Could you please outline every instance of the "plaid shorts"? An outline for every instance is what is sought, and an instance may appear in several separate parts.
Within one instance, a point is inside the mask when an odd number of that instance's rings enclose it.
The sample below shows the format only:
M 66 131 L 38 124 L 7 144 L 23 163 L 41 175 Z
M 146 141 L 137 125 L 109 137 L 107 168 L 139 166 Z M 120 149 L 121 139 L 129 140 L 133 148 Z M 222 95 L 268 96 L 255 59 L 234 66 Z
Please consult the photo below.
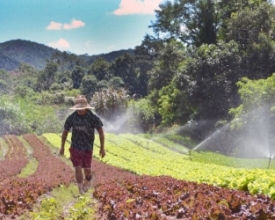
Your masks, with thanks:
M 69 149 L 70 153 L 70 158 L 74 167 L 78 167 L 79 166 L 83 168 L 91 168 L 92 159 L 93 151 L 82 151 L 72 147 Z

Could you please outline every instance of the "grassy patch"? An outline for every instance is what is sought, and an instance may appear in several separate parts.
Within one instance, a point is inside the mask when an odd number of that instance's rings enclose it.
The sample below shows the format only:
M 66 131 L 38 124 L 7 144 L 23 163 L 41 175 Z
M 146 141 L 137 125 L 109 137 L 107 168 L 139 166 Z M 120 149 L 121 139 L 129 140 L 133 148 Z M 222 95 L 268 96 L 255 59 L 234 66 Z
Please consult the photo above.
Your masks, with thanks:
M 6 154 L 8 151 L 8 146 L 4 139 L 2 138 L 0 138 L 0 160 L 4 159 Z
M 18 176 L 19 177 L 24 178 L 22 177 L 26 177 L 34 173 L 35 173 L 36 170 L 38 165 L 38 161 L 34 158 L 30 158 L 28 163 L 22 170 Z
M 215 164 L 224 166 L 237 168 L 254 169 L 275 169 L 275 160 L 271 160 L 269 165 L 269 160 L 268 158 L 264 159 L 257 159 L 239 158 L 227 156 L 217 153 L 206 151 L 190 151 L 190 153 L 192 161 L 197 162 L 208 164 Z
M 90 220 L 95 219 L 95 209 L 94 207 L 95 201 L 92 197 L 92 189 L 83 195 L 79 195 L 77 187 L 75 184 L 71 184 L 69 187 L 61 186 L 55 189 L 49 194 L 44 196 L 40 199 L 34 207 L 32 212 L 27 213 L 21 218 L 22 220 L 51 219 L 79 220 Z
M 23 137 L 18 137 L 20 140 L 24 145 L 26 149 L 27 153 L 28 161 L 29 161 L 28 163 L 22 170 L 18 176 L 19 177 L 24 178 L 22 177 L 26 177 L 34 173 L 35 173 L 36 170 L 38 165 L 38 161 L 32 156 L 33 152 L 33 151 L 32 147 L 28 144 L 29 143 L 22 138 Z

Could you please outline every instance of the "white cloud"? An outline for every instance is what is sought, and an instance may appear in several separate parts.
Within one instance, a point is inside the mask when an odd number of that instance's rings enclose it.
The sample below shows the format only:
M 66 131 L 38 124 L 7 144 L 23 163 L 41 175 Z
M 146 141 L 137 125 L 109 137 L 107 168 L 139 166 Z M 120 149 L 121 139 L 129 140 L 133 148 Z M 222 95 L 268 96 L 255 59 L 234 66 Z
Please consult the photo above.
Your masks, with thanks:
M 70 48 L 70 45 L 68 41 L 62 38 L 61 37 L 58 41 L 49 43 L 48 46 L 53 47 L 51 48 L 66 49 Z
M 58 23 L 53 21 L 51 22 L 50 23 L 46 28 L 48 30 L 58 30 L 62 29 L 62 23 Z
M 137 14 L 153 14 L 155 10 L 159 8 L 159 4 L 164 0 L 121 0 L 118 10 L 117 8 L 113 13 L 116 15 L 120 15 Z
M 78 28 L 85 26 L 85 23 L 80 20 L 78 20 L 72 19 L 71 23 L 69 24 L 67 23 L 63 24 L 58 22 L 52 21 L 50 23 L 46 28 L 48 30 L 59 30 L 64 29 L 66 30 Z
M 75 20 L 73 19 L 70 24 L 65 23 L 63 26 L 63 28 L 67 30 L 70 29 L 79 28 L 85 26 L 85 23 L 80 20 Z

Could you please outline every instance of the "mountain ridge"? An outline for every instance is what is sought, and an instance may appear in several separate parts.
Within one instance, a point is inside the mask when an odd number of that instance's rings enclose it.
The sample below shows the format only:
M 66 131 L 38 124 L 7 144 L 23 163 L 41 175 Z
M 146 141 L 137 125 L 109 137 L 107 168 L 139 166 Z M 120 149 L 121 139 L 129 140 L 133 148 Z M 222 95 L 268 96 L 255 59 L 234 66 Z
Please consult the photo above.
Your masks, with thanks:
M 47 62 L 55 52 L 64 53 L 57 49 L 52 48 L 43 44 L 42 44 L 27 40 L 17 39 L 15 40 L 11 40 L 1 43 L 0 44 L 0 69 L 3 69 L 7 71 L 11 71 L 15 70 L 19 67 L 21 63 L 25 63 L 30 65 L 34 67 L 34 68 L 38 70 L 42 70 L 46 67 Z M 127 52 L 127 53 L 134 54 L 134 50 L 130 49 L 126 50 L 113 51 L 105 54 L 91 55 L 84 54 L 82 55 L 75 55 L 80 58 L 84 60 L 90 66 L 96 58 L 100 57 L 104 57 L 108 62 L 111 62 L 118 57 Z M 66 52 L 72 54 L 74 53 Z

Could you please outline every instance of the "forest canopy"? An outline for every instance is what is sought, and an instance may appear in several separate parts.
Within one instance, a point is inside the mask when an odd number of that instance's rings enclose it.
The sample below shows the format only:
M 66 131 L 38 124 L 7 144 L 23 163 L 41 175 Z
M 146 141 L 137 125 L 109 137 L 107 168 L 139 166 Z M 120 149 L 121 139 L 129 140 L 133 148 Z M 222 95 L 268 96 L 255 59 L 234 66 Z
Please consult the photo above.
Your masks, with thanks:
M 108 61 L 103 57 L 97 57 L 92 63 L 80 56 L 57 51 L 47 61 L 45 68 L 41 70 L 36 69 L 28 64 L 22 63 L 16 71 L 11 72 L 0 70 L 0 89 L 2 102 L 12 101 L 6 96 L 11 96 L 22 103 L 26 101 L 33 104 L 35 109 L 43 115 L 43 106 L 58 107 L 56 122 L 60 124 L 54 129 L 48 125 L 44 127 L 45 131 L 61 129 L 63 115 L 69 113 L 65 110 L 73 103 L 73 97 L 80 93 L 85 94 L 95 107 L 95 111 L 108 120 L 115 120 L 122 115 L 130 115 L 130 119 L 123 126 L 125 130 L 134 129 L 135 122 L 141 122 L 139 131 L 148 132 L 156 132 L 177 126 L 190 125 L 186 132 L 197 140 L 201 140 L 207 136 L 222 122 L 230 121 L 236 117 L 243 111 L 241 106 L 245 107 L 261 94 L 261 100 L 268 100 L 268 104 L 273 107 L 273 92 L 259 92 L 267 88 L 273 88 L 270 82 L 275 72 L 275 37 L 274 33 L 275 17 L 275 6 L 268 0 L 175 0 L 163 2 L 155 13 L 155 20 L 148 25 L 154 31 L 154 35 L 146 35 L 140 45 L 136 46 L 133 53 L 125 53 L 112 61 Z M 17 133 L 30 131 L 37 132 L 43 132 L 43 128 L 29 118 L 25 119 L 19 114 L 14 123 L 22 122 L 16 131 Z M 1 120 L 2 133 L 12 130 L 13 121 L 12 117 L 8 120 Z M 199 121 L 208 121 L 206 125 L 195 126 Z M 18 106 L 19 111 L 25 113 L 24 105 Z M 256 88 L 251 90 L 244 85 L 249 85 Z

